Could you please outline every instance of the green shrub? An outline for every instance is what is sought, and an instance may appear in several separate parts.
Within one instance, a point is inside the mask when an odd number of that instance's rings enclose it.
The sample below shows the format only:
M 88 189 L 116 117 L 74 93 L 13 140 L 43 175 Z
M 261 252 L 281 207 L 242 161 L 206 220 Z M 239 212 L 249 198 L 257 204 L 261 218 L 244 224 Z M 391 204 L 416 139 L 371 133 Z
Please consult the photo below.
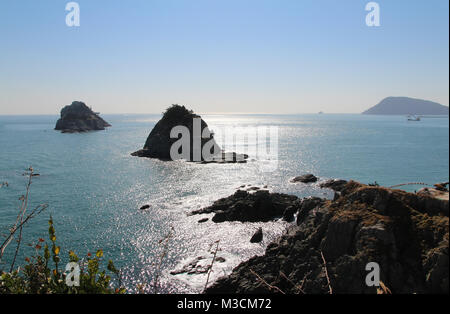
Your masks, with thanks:
M 81 261 L 73 251 L 69 251 L 68 257 L 70 262 L 75 262 L 80 266 L 79 286 L 70 286 L 66 284 L 66 278 L 65 267 L 61 268 L 60 248 L 56 243 L 56 236 L 52 218 L 50 216 L 48 233 L 50 242 L 46 244 L 44 239 L 39 239 L 34 246 L 36 252 L 34 256 L 24 259 L 28 263 L 24 266 L 11 272 L 2 272 L 0 276 L 0 294 L 114 294 L 122 294 L 126 292 L 124 288 L 120 287 L 121 283 L 120 278 L 120 272 L 115 267 L 111 260 L 108 261 L 107 270 L 118 278 L 118 288 L 114 288 L 111 282 L 111 276 L 107 275 L 105 270 L 101 270 L 103 259 L 103 251 L 99 249 L 93 257 L 90 253 Z

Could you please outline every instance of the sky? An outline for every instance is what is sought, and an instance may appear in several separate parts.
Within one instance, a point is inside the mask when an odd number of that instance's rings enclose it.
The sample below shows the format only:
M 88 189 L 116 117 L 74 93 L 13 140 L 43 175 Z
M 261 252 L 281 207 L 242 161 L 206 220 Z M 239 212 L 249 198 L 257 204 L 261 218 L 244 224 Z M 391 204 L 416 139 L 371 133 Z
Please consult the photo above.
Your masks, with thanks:
M 198 113 L 226 112 L 294 114 L 299 113 L 360 113 L 389 96 L 407 96 L 449 104 L 449 0 L 379 0 L 380 27 L 366 26 L 366 5 L 369 1 L 351 0 L 78 0 L 80 11 L 80 27 L 66 26 L 66 4 L 71 1 L 0 0 L 0 114 L 58 114 L 61 108 L 75 100 L 83 101 L 100 113 L 160 113 L 172 103 L 185 104 Z

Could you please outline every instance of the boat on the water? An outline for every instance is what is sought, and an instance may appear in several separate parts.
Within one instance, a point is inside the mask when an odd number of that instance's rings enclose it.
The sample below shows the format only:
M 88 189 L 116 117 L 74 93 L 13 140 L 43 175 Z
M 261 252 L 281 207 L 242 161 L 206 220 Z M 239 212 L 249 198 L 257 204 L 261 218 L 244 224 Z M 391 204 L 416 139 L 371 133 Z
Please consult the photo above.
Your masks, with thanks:
M 409 115 L 407 120 L 410 121 L 421 121 L 421 117 L 419 116 L 413 116 Z

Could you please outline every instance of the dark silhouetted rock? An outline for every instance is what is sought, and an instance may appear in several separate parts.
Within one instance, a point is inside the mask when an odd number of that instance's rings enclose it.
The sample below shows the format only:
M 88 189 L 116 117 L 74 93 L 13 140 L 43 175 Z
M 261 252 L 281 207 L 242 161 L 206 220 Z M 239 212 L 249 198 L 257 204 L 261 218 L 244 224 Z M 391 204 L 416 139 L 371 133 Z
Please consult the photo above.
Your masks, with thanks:
M 71 133 L 91 131 L 100 130 L 105 130 L 106 127 L 110 127 L 111 125 L 101 118 L 98 114 L 94 112 L 82 102 L 75 101 L 70 105 L 64 107 L 61 111 L 61 115 L 60 119 L 56 122 L 55 130 L 59 130 L 65 133 Z
M 449 108 L 438 103 L 433 102 L 425 100 L 405 97 L 387 97 L 379 103 L 373 107 L 362 113 L 365 114 L 392 115 L 449 115 Z
M 251 238 L 250 241 L 252 243 L 260 243 L 263 239 L 263 231 L 261 227 L 260 227 Z
M 190 260 L 184 265 L 178 268 L 171 271 L 170 273 L 171 275 L 188 274 L 188 275 L 203 274 L 207 273 L 210 270 L 212 261 L 211 258 L 207 258 L 203 256 L 199 256 Z M 214 261 L 215 262 L 219 263 L 223 263 L 226 261 L 224 257 L 217 256 Z
M 440 183 L 434 184 L 435 189 L 440 191 L 447 192 L 450 190 L 446 187 L 449 185 L 449 182 L 442 182 L 444 183 Z
M 316 197 L 308 197 L 310 198 L 305 198 L 301 200 L 299 205 L 298 207 L 297 222 L 296 220 L 297 225 L 304 221 L 305 218 L 309 215 L 310 211 L 321 206 L 325 203 L 325 201 L 327 200 Z
M 198 214 L 215 213 L 211 221 L 218 223 L 226 221 L 257 222 L 266 222 L 278 217 L 282 217 L 287 207 L 291 206 L 296 199 L 299 199 L 295 196 L 276 193 L 270 193 L 266 190 L 260 190 L 252 193 L 242 190 L 238 190 L 232 195 L 226 198 L 219 199 L 210 206 L 209 207 L 192 212 L 192 214 Z
M 300 182 L 305 183 L 312 183 L 317 181 L 319 179 L 312 174 L 306 174 L 304 175 L 298 176 L 292 179 L 291 182 L 294 183 Z
M 340 196 L 334 201 L 313 198 L 302 201 L 300 209 L 302 216 L 297 225 L 291 226 L 284 235 L 268 246 L 264 255 L 254 257 L 236 267 L 230 275 L 221 278 L 204 291 L 208 293 L 229 294 L 277 293 L 269 286 L 274 286 L 288 294 L 304 293 L 309 294 L 329 294 L 329 285 L 324 270 L 324 257 L 333 294 L 377 294 L 377 287 L 368 287 L 365 282 L 367 274 L 366 267 L 367 263 L 376 262 L 380 267 L 381 280 L 393 294 L 432 293 L 449 293 L 449 201 L 377 186 L 370 186 L 351 181 L 342 187 Z M 269 284 L 264 284 L 254 275 L 256 273 Z
M 298 207 L 294 205 L 290 205 L 292 206 L 287 207 L 284 212 L 283 215 L 283 220 L 287 221 L 288 222 L 292 222 L 294 219 L 294 214 L 298 211 Z
M 227 163 L 246 162 L 248 156 L 244 154 L 238 154 L 231 152 L 223 152 L 214 139 L 213 135 L 210 131 L 207 124 L 200 116 L 195 114 L 184 106 L 178 105 L 171 105 L 166 111 L 161 119 L 159 120 L 150 133 L 143 148 L 131 154 L 132 156 L 153 158 L 157 158 L 163 160 L 172 160 L 170 152 L 172 145 L 180 139 L 181 135 L 177 138 L 171 138 L 171 132 L 174 128 L 179 126 L 187 128 L 190 136 L 189 141 L 189 157 L 186 156 L 189 161 L 195 161 L 203 163 Z M 212 156 L 205 159 L 202 152 L 206 146 Z M 199 121 L 198 129 L 195 129 L 196 122 L 193 121 Z M 181 146 L 178 151 L 181 155 L 183 149 Z M 209 136 L 204 135 L 209 134 Z

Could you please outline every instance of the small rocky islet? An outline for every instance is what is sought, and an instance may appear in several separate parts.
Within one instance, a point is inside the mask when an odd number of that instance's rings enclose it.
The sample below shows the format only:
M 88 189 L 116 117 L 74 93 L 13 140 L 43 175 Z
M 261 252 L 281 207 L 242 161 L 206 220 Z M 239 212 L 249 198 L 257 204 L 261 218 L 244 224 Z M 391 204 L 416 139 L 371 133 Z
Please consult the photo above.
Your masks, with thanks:
M 242 293 L 246 294 L 261 293 L 314 294 L 380 293 L 379 287 L 368 287 L 364 281 L 367 275 L 366 264 L 373 262 L 379 263 L 381 282 L 389 293 L 449 293 L 449 208 L 448 199 L 436 198 L 430 195 L 429 190 L 416 193 L 342 180 L 330 180 L 320 184 L 320 187 L 335 190 L 334 200 L 312 197 L 301 199 L 291 195 L 258 191 L 252 193 L 240 190 L 228 197 L 218 200 L 211 206 L 191 213 L 196 214 L 215 213 L 211 221 L 218 223 L 225 221 L 264 222 L 281 218 L 290 221 L 296 220 L 279 239 L 269 244 L 263 256 L 256 256 L 238 265 L 230 275 L 222 277 L 206 289 L 205 293 L 219 294 Z M 262 229 L 258 229 L 250 241 L 256 243 L 262 240 Z
M 215 213 L 212 218 L 212 222 L 219 223 L 227 221 L 252 222 L 267 222 L 273 220 L 277 217 L 282 217 L 288 208 L 294 204 L 298 200 L 297 196 L 278 193 L 271 193 L 266 190 L 258 190 L 252 193 L 244 190 L 238 190 L 231 196 L 217 200 L 211 206 L 191 212 L 191 215 Z
M 159 120 L 150 133 L 145 143 L 143 148 L 131 154 L 132 156 L 152 158 L 168 161 L 172 160 L 171 153 L 171 148 L 180 138 L 171 137 L 172 130 L 176 127 L 185 127 L 189 132 L 189 156 L 187 159 L 190 161 L 196 161 L 200 163 L 245 163 L 248 158 L 247 154 L 239 154 L 232 152 L 224 152 L 215 141 L 214 135 L 209 129 L 207 124 L 200 116 L 189 110 L 183 105 L 174 104 L 165 111 L 162 118 Z M 213 157 L 209 159 L 204 158 L 203 154 L 199 154 L 200 158 L 197 161 L 198 156 L 194 156 L 194 153 L 197 149 L 200 153 L 204 150 L 205 146 L 210 148 L 211 153 L 217 152 Z M 195 135 L 194 119 L 200 120 L 200 125 L 199 134 Z M 200 137 L 199 148 L 194 145 L 194 136 Z M 210 136 L 202 136 L 207 133 Z
M 83 102 L 79 101 L 75 101 L 70 105 L 66 106 L 61 110 L 60 115 L 60 119 L 56 122 L 55 130 L 61 131 L 63 133 L 77 133 L 81 132 L 94 131 L 105 130 L 105 128 L 112 126 L 98 115 L 100 114 L 95 112 Z
M 312 174 L 307 174 L 303 175 L 292 178 L 290 182 L 293 183 L 299 183 L 297 182 L 306 183 L 313 183 L 318 181 L 318 178 Z

